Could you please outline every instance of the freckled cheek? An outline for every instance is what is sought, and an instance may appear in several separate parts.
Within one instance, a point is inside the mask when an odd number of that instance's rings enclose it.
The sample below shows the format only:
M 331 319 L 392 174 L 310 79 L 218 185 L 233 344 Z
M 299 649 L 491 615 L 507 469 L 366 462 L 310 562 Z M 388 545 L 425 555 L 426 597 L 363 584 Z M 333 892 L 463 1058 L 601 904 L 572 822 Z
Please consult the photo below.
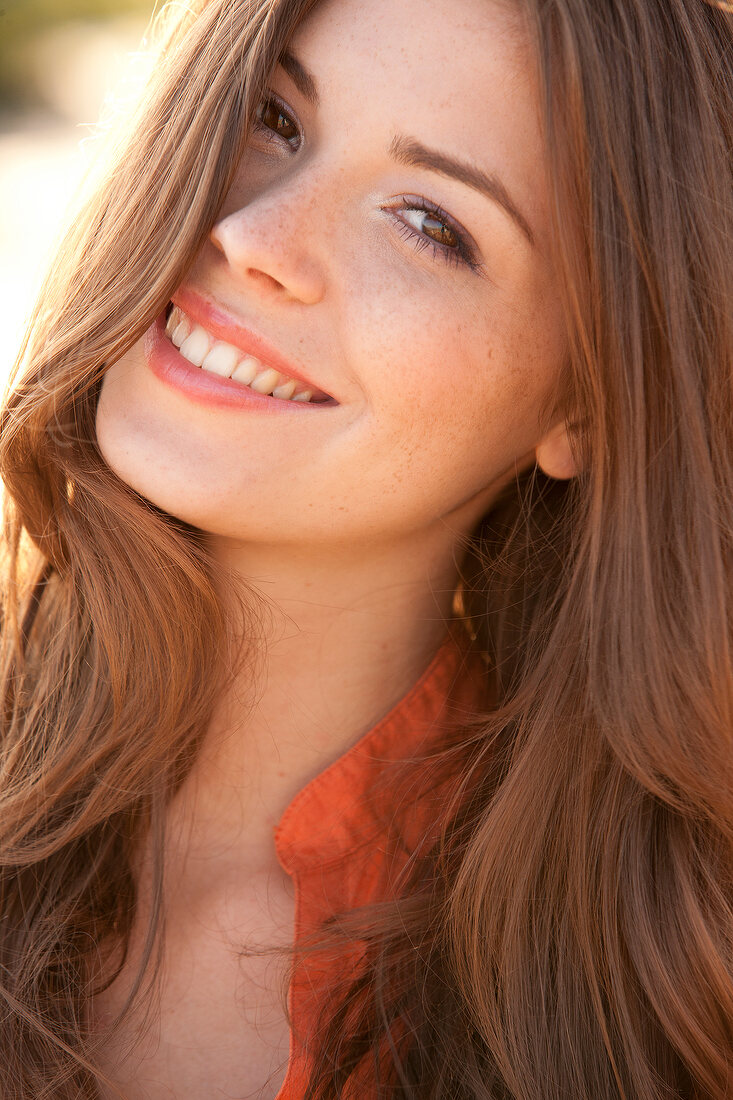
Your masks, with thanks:
M 505 393 L 514 367 L 513 358 L 499 340 L 495 341 L 484 331 L 479 331 L 464 318 L 461 326 L 456 323 L 456 314 L 442 314 L 432 310 L 415 328 L 400 370 L 400 391 L 410 402 L 418 418 L 431 415 L 438 411 L 446 424 L 454 420 L 458 423 L 480 419 Z
M 444 433 L 483 424 L 497 415 L 517 423 L 517 409 L 523 410 L 523 420 L 532 419 L 534 394 L 540 389 L 541 367 L 548 354 L 548 325 L 543 318 L 546 305 L 536 286 L 496 290 L 482 289 L 482 296 L 461 289 L 451 293 L 443 283 L 413 275 L 406 280 L 402 266 L 364 264 L 360 255 L 350 270 L 350 302 L 360 303 L 357 312 L 344 301 L 342 331 L 350 360 L 356 364 L 368 402 L 381 422 L 407 433 L 420 432 L 439 414 Z
M 416 441 L 422 454 L 433 451 L 451 466 L 451 456 L 460 456 L 457 471 L 461 478 L 481 478 L 488 472 L 498 473 L 505 466 L 534 448 L 539 440 L 539 418 L 546 391 L 540 365 L 531 359 L 524 359 L 514 348 L 488 345 L 482 360 L 466 355 L 449 362 L 433 365 L 424 386 L 403 410 L 403 425 L 405 437 Z
M 371 311 L 369 330 L 356 335 L 353 328 L 350 343 L 364 363 L 364 348 L 372 348 L 369 364 L 364 364 L 365 380 L 375 401 L 392 403 L 397 393 L 406 401 L 429 405 L 449 398 L 457 388 L 464 390 L 469 385 L 473 370 L 471 362 L 463 353 L 454 314 L 435 307 L 430 300 L 419 300 L 406 295 L 380 302 L 380 308 Z

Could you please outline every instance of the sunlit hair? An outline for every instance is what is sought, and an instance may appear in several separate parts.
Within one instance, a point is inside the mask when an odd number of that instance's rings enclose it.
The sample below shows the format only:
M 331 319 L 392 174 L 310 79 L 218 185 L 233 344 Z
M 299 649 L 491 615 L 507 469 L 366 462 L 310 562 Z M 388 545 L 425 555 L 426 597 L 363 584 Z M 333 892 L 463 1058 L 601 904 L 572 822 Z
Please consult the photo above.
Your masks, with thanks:
M 733 1091 L 733 681 L 730 586 L 733 527 L 733 17 L 724 7 L 693 0 L 516 0 L 536 47 L 548 160 L 554 247 L 571 348 L 558 404 L 569 415 L 582 474 L 565 484 L 531 471 L 505 492 L 470 541 L 458 601 L 487 652 L 496 710 L 442 756 L 456 783 L 455 807 L 437 849 L 407 864 L 402 899 L 334 919 L 324 935 L 365 940 L 365 968 L 335 996 L 313 1038 L 314 1070 L 307 1100 L 336 1100 L 367 1070 L 379 1078 L 373 1094 L 422 1100 L 647 1100 L 720 1098 Z M 0 813 L 0 1094 L 4 1100 L 75 1100 L 95 1097 L 94 1043 L 85 1014 L 110 943 L 113 974 L 121 966 L 135 910 L 134 856 L 144 835 L 154 838 L 153 912 L 133 998 L 150 992 L 143 974 L 160 954 L 164 808 L 191 765 L 218 693 L 231 630 L 205 535 L 149 504 L 107 469 L 95 441 L 95 410 L 102 376 L 161 313 L 215 221 L 248 138 L 248 124 L 271 70 L 313 0 L 192 0 L 163 12 L 159 27 L 161 51 L 151 84 L 96 194 L 67 236 L 41 298 L 1 423 L 0 470 L 5 486 Z M 255 653 L 259 610 L 253 593 L 243 602 L 243 655 Z

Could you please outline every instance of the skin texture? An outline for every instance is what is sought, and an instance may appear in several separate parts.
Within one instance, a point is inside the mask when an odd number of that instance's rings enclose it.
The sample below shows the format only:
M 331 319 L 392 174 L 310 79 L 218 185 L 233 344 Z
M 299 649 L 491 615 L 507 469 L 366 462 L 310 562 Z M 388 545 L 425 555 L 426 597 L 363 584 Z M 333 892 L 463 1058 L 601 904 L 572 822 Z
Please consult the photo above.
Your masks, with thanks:
M 205 410 L 166 388 L 147 368 L 141 342 L 106 374 L 96 424 L 102 453 L 116 473 L 156 504 L 210 532 L 220 559 L 256 585 L 274 609 L 266 693 L 259 707 L 268 724 L 293 729 L 294 715 L 281 715 L 282 697 L 298 696 L 320 732 L 329 713 L 339 724 L 338 749 L 407 688 L 434 651 L 451 605 L 461 538 L 473 528 L 505 479 L 537 458 L 548 473 L 569 477 L 573 472 L 563 422 L 543 423 L 543 413 L 555 394 L 565 346 L 547 240 L 547 191 L 531 59 L 515 14 L 502 3 L 462 0 L 460 7 L 431 0 L 419 22 L 407 3 L 333 1 L 317 7 L 296 34 L 291 48 L 318 81 L 322 104 L 316 111 L 279 68 L 270 87 L 285 103 L 301 137 L 255 136 L 211 238 L 189 273 L 188 284 L 261 333 L 341 403 L 315 415 L 270 418 L 253 411 Z M 397 166 L 387 153 L 394 133 L 404 133 L 498 175 L 535 232 L 534 248 L 500 207 L 479 192 L 433 171 Z M 401 201 L 405 194 L 438 202 L 471 235 L 481 270 L 452 265 L 404 236 L 427 218 Z
M 530 62 L 504 14 L 482 0 L 462 3 L 465 19 L 451 18 L 448 5 L 431 3 L 417 26 L 407 5 L 371 4 L 361 19 L 349 2 L 321 6 L 296 36 L 293 48 L 316 74 L 323 101 L 319 112 L 308 106 L 280 68 L 271 86 L 290 106 L 306 135 L 297 142 L 254 140 L 208 245 L 198 258 L 188 281 L 300 362 L 342 405 L 326 415 L 293 418 L 277 425 L 254 412 L 204 411 L 169 393 L 146 371 L 140 345 L 107 373 L 97 428 L 104 456 L 123 478 L 168 510 L 232 542 L 327 548 L 363 541 L 419 545 L 441 520 L 466 529 L 492 496 L 491 486 L 534 450 L 545 434 L 538 422 L 542 405 L 553 392 L 563 341 L 546 242 L 547 215 L 536 109 L 528 84 Z M 467 157 L 501 177 L 538 235 L 534 250 L 498 205 L 463 184 L 423 169 L 401 168 L 389 160 L 386 149 L 394 132 L 408 133 L 441 150 Z M 395 216 L 419 225 L 421 216 L 400 202 L 402 192 L 436 200 L 471 233 L 483 266 L 480 272 L 450 265 L 401 237 Z M 452 37 L 448 58 L 432 11 L 448 23 Z
M 171 810 L 170 948 L 156 1040 L 126 1061 L 112 1049 L 106 1066 L 134 1099 L 254 1094 L 287 1050 L 287 1030 L 278 998 L 277 972 L 259 960 L 237 961 L 231 944 L 248 940 L 288 942 L 292 923 L 290 883 L 276 865 L 271 831 L 294 793 L 373 725 L 408 689 L 436 651 L 450 613 L 462 538 L 472 530 L 505 480 L 536 460 L 553 477 L 574 474 L 564 422 L 548 417 L 566 351 L 555 278 L 549 256 L 547 190 L 531 57 L 514 12 L 493 0 L 426 0 L 418 15 L 408 0 L 327 0 L 298 28 L 291 49 L 316 79 L 322 104 L 314 109 L 280 67 L 269 85 L 300 133 L 254 136 L 211 237 L 192 267 L 186 284 L 264 336 L 340 402 L 337 408 L 291 417 L 199 407 L 166 387 L 149 371 L 141 342 L 106 373 L 96 423 L 101 450 L 115 473 L 156 504 L 209 532 L 220 561 L 255 585 L 268 602 L 265 656 L 253 696 L 248 674 L 223 693 L 200 757 Z M 534 246 L 497 203 L 462 183 L 427 169 L 399 166 L 387 154 L 395 133 L 404 134 L 498 176 L 533 230 Z M 437 202 L 468 233 L 479 269 L 446 263 L 419 231 L 431 216 L 410 208 L 401 196 Z M 261 1027 L 242 1027 L 242 989 L 255 989 Z M 121 1003 L 128 969 L 97 1006 L 100 1019 Z M 145 865 L 141 865 L 141 916 L 145 910 Z M 261 1097 L 277 1092 L 277 1071 Z M 428 245 L 418 251 L 410 229 Z

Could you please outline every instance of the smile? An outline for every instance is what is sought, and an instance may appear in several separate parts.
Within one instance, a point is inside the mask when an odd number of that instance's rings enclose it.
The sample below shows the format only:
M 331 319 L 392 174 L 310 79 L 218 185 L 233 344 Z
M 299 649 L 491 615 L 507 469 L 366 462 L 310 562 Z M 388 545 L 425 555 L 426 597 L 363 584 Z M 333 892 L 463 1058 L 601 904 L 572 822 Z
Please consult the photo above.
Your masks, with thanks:
M 318 403 L 329 400 L 328 396 L 268 366 L 253 355 L 245 352 L 231 344 L 218 340 L 202 326 L 194 321 L 178 306 L 173 305 L 165 327 L 166 336 L 188 362 L 202 370 L 239 383 L 258 393 L 293 402 Z

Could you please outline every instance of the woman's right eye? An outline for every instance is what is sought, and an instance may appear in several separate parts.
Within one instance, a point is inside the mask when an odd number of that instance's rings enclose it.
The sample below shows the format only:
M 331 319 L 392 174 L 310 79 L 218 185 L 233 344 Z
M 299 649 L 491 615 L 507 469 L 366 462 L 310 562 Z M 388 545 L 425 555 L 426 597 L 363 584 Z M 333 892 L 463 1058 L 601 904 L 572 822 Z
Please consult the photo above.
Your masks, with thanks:
M 254 127 L 269 140 L 273 140 L 276 136 L 281 138 L 290 144 L 294 140 L 300 140 L 300 132 L 284 104 L 270 93 L 260 101 L 255 116 Z

